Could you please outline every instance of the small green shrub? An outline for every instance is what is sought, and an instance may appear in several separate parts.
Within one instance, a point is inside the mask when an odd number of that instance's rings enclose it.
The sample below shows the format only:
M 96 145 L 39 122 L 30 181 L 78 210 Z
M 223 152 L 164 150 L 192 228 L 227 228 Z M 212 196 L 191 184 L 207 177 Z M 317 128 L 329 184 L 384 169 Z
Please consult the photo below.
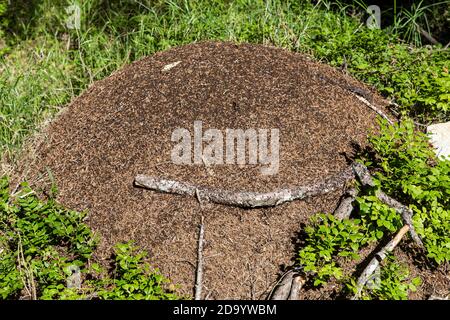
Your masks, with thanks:
M 37 299 L 174 299 L 178 297 L 164 286 L 170 282 L 157 271 L 151 268 L 144 260 L 145 254 L 139 252 L 130 244 L 118 244 L 115 249 L 112 271 L 105 271 L 96 264 L 91 264 L 90 259 L 98 241 L 84 222 L 87 213 L 65 209 L 53 200 L 41 201 L 26 184 L 22 184 L 20 191 L 12 198 L 9 193 L 9 184 L 6 177 L 1 177 L 0 182 L 0 299 L 11 299 L 26 296 Z M 72 274 L 74 268 L 80 271 L 80 279 L 83 278 L 81 287 L 67 287 L 67 280 Z
M 314 274 L 314 285 L 317 286 L 327 282 L 332 277 L 340 279 L 343 274 L 341 269 L 333 259 L 336 255 L 343 257 L 350 257 L 354 259 L 358 258 L 358 252 L 361 246 L 367 242 L 358 220 L 356 219 L 351 219 L 337 220 L 333 215 L 319 214 L 311 218 L 312 224 L 305 228 L 306 236 L 304 248 L 299 251 L 298 262 L 304 267 L 304 271 Z
M 370 167 L 378 171 L 374 178 L 384 191 L 411 208 L 414 213 L 413 222 L 418 234 L 423 240 L 429 257 L 439 264 L 450 259 L 450 160 L 438 160 L 429 144 L 427 135 L 414 130 L 414 124 L 410 121 L 406 121 L 391 126 L 384 122 L 381 123 L 381 131 L 379 135 L 373 135 L 369 140 L 376 156 L 368 156 Z M 365 197 L 364 205 L 368 202 L 377 203 L 376 199 Z M 361 211 L 365 212 L 365 207 L 363 206 Z
M 355 202 L 355 212 L 359 215 L 358 219 L 346 219 L 339 221 L 331 215 L 319 214 L 311 219 L 311 224 L 305 228 L 306 235 L 304 247 L 299 251 L 298 262 L 306 272 L 314 275 L 314 285 L 319 286 L 334 278 L 339 280 L 344 278 L 343 272 L 337 263 L 336 256 L 357 259 L 359 250 L 366 245 L 377 241 L 386 236 L 392 236 L 404 225 L 401 216 L 393 209 L 382 203 L 374 194 L 381 189 L 413 210 L 413 224 L 424 243 L 427 256 L 437 264 L 450 261 L 450 160 L 437 160 L 435 154 L 430 146 L 426 135 L 415 131 L 412 121 L 408 120 L 391 126 L 384 121 L 380 123 L 380 132 L 370 137 L 370 148 L 362 156 L 367 166 L 374 171 L 374 187 L 362 189 Z M 364 290 L 363 299 L 406 299 L 409 292 L 414 290 L 420 280 L 415 279 L 408 283 L 408 270 L 390 260 L 381 268 L 381 284 L 378 289 Z M 354 289 L 355 282 L 353 278 L 346 286 Z
M 444 121 L 449 119 L 450 113 L 450 78 L 448 61 L 450 53 L 446 50 L 434 50 L 426 47 L 410 48 L 399 42 L 394 36 L 387 34 L 381 30 L 369 30 L 362 28 L 350 34 L 339 28 L 316 29 L 311 38 L 312 42 L 307 42 L 313 49 L 315 56 L 326 60 L 332 65 L 338 67 L 346 63 L 348 70 L 359 79 L 376 87 L 380 92 L 394 100 L 399 106 L 396 111 L 404 115 L 415 118 L 421 121 L 439 120 Z
M 381 263 L 380 268 L 379 282 L 374 281 L 375 283 L 370 287 L 366 285 L 361 292 L 361 299 L 366 300 L 407 300 L 410 292 L 415 292 L 422 282 L 419 276 L 410 280 L 408 268 L 404 265 L 398 264 L 392 256 L 389 256 Z M 352 294 L 356 294 L 356 280 L 352 278 L 346 284 L 347 288 Z
M 370 194 L 368 195 L 364 195 L 356 199 L 356 203 L 361 217 L 361 223 L 369 241 L 376 241 L 381 239 L 386 234 L 388 235 L 394 233 L 402 227 L 403 223 L 401 217 L 396 211 L 396 210 L 382 203 L 376 196 Z M 370 191 L 375 193 L 377 188 Z
M 107 289 L 98 290 L 98 296 L 104 299 L 134 299 L 139 300 L 143 299 L 158 300 L 170 300 L 177 299 L 176 295 L 167 291 L 164 287 L 170 281 L 161 275 L 158 270 L 153 270 L 149 265 L 144 262 L 145 253 L 136 253 L 136 248 L 129 244 L 118 244 L 115 249 L 115 267 L 112 278 L 107 278 L 101 282 L 102 286 Z

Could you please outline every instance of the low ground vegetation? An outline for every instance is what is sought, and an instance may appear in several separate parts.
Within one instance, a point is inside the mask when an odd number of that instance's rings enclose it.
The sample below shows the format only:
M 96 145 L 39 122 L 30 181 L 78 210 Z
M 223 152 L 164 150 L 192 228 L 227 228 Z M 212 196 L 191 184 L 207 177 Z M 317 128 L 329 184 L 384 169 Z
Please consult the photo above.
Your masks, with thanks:
M 91 262 L 92 255 L 99 240 L 84 222 L 88 213 L 74 211 L 63 208 L 51 198 L 46 201 L 38 199 L 34 191 L 23 183 L 12 197 L 7 178 L 3 177 L 0 182 L 0 261 L 0 298 L 7 299 L 19 298 L 26 299 L 177 299 L 176 295 L 172 292 L 175 288 L 157 269 L 153 269 L 145 260 L 145 253 L 139 251 L 130 243 L 117 244 L 109 265 L 103 266 Z
M 9 4 L 0 0 L 0 152 L 4 164 L 14 160 L 25 139 L 94 81 L 105 77 L 129 62 L 167 48 L 200 40 L 225 40 L 269 44 L 312 55 L 316 59 L 326 62 L 373 86 L 393 102 L 393 110 L 403 121 L 393 126 L 381 123 L 381 132 L 370 137 L 370 148 L 358 156 L 374 174 L 376 188 L 361 190 L 351 219 L 338 220 L 329 214 L 318 214 L 307 228 L 303 246 L 298 255 L 298 263 L 305 271 L 314 276 L 314 286 L 322 286 L 332 279 L 343 281 L 350 295 L 355 285 L 355 275 L 345 275 L 336 258 L 357 259 L 361 249 L 395 233 L 402 225 L 401 217 L 373 196 L 378 187 L 414 210 L 414 226 L 423 240 L 428 263 L 433 266 L 449 262 L 450 256 L 450 177 L 450 162 L 436 159 L 425 134 L 419 132 L 410 118 L 417 122 L 428 123 L 450 120 L 450 98 L 449 51 L 440 46 L 416 46 L 399 39 L 403 32 L 399 24 L 389 31 L 366 29 L 362 14 L 350 16 L 345 5 L 331 7 L 329 3 L 320 0 L 314 4 L 296 1 L 195 1 L 156 1 L 151 7 L 136 1 L 115 1 L 107 6 L 101 1 L 94 0 L 81 2 L 81 29 L 68 29 L 65 23 L 67 18 L 66 1 L 46 1 Z M 3 176 L 0 187 L 0 298 L 77 299 L 101 298 L 110 299 L 175 299 L 174 288 L 157 270 L 151 268 L 142 254 L 130 244 L 118 244 L 111 259 L 112 267 L 99 266 L 90 262 L 98 240 L 84 222 L 85 214 L 65 209 L 51 199 L 41 201 L 27 185 L 11 191 L 7 178 Z M 406 266 L 401 265 L 392 257 L 382 265 L 378 289 L 364 289 L 362 299 L 405 299 L 420 283 L 420 279 L 410 277 Z M 83 285 L 68 288 L 67 281 L 71 278 L 74 266 L 79 272 Z
M 332 278 L 346 282 L 349 288 L 354 288 L 355 280 L 351 275 L 345 275 L 335 259 L 339 256 L 349 259 L 359 259 L 359 251 L 370 243 L 376 243 L 386 236 L 393 236 L 403 225 L 402 217 L 392 208 L 380 202 L 374 193 L 381 188 L 391 196 L 408 205 L 414 211 L 413 224 L 424 243 L 425 251 L 421 253 L 428 258 L 426 263 L 431 267 L 450 262 L 450 207 L 448 201 L 450 193 L 450 161 L 437 160 L 434 152 L 429 145 L 427 135 L 416 131 L 411 120 L 392 126 L 382 121 L 380 134 L 373 135 L 369 138 L 370 146 L 359 158 L 375 173 L 374 180 L 376 187 L 359 191 L 359 196 L 355 202 L 354 218 L 339 220 L 329 214 L 321 214 L 313 217 L 311 225 L 306 228 L 306 237 L 303 249 L 299 251 L 298 262 L 307 273 L 313 274 L 315 286 L 323 285 Z M 418 277 L 407 282 L 408 270 L 406 266 L 400 266 L 393 257 L 387 265 L 381 268 L 381 289 L 366 292 L 362 297 L 369 298 L 387 299 L 407 298 L 410 290 L 414 290 L 421 281 Z

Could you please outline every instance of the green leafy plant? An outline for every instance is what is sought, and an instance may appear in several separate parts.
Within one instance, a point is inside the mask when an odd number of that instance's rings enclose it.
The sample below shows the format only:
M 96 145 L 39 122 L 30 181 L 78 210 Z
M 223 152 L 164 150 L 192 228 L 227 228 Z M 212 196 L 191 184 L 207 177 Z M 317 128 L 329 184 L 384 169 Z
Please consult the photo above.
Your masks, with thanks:
M 38 199 L 35 194 L 26 184 L 22 184 L 21 191 L 12 199 L 8 193 L 8 183 L 6 177 L 2 177 L 0 186 L 2 190 L 0 220 L 0 241 L 2 248 L 3 269 L 11 272 L 0 272 L 0 280 L 1 294 L 3 298 L 20 295 L 20 290 L 26 290 L 29 295 L 35 298 L 40 294 L 39 288 L 53 282 L 62 283 L 65 278 L 62 269 L 69 264 L 80 264 L 90 258 L 96 244 L 93 234 L 83 222 L 86 214 L 65 209 L 51 200 L 43 202 Z M 11 283 L 18 278 L 22 279 L 16 283 Z
M 304 271 L 314 275 L 314 286 L 322 285 L 332 278 L 340 280 L 344 279 L 342 269 L 338 266 L 337 257 L 357 259 L 359 250 L 367 244 L 378 241 L 386 235 L 393 235 L 404 225 L 401 216 L 393 209 L 382 203 L 376 196 L 376 192 L 381 189 L 411 208 L 414 212 L 413 223 L 419 236 L 423 239 L 427 256 L 437 264 L 450 261 L 450 234 L 449 199 L 450 191 L 450 160 L 437 160 L 425 134 L 415 131 L 412 121 L 408 120 L 394 125 L 390 125 L 380 120 L 380 131 L 369 138 L 370 146 L 363 158 L 370 169 L 375 170 L 374 179 L 375 186 L 361 190 L 355 202 L 358 219 L 350 219 L 338 220 L 331 215 L 319 214 L 311 219 L 311 224 L 305 228 L 306 236 L 303 249 L 299 251 L 298 264 L 304 267 Z M 377 288 L 369 290 L 366 288 L 362 297 L 366 299 L 406 299 L 409 292 L 414 290 L 420 281 L 415 279 L 407 283 L 408 269 L 390 260 L 381 269 L 381 283 Z M 354 289 L 355 281 L 351 279 L 347 286 Z
M 411 208 L 414 212 L 413 223 L 419 235 L 423 240 L 429 257 L 439 264 L 450 259 L 450 160 L 438 160 L 429 144 L 427 135 L 415 131 L 412 121 L 406 121 L 391 126 L 382 121 L 380 135 L 374 135 L 369 139 L 376 156 L 370 156 L 370 166 L 378 171 L 375 176 L 378 184 L 389 194 Z M 368 201 L 376 204 L 376 199 L 366 197 L 359 202 L 364 204 L 362 209 L 363 213 Z
M 318 214 L 311 219 L 312 225 L 305 228 L 306 236 L 304 248 L 300 250 L 298 258 L 298 263 L 304 267 L 304 271 L 314 274 L 314 285 L 318 286 L 326 282 L 331 278 L 340 279 L 343 274 L 341 269 L 333 259 L 335 256 L 358 258 L 358 252 L 361 246 L 367 241 L 357 219 L 351 219 L 337 220 L 334 216 L 325 214 Z
M 0 298 L 7 299 L 26 297 L 34 299 L 176 299 L 177 295 L 173 293 L 174 287 L 170 289 L 169 282 L 157 269 L 152 269 L 145 259 L 145 254 L 140 252 L 129 243 L 116 245 L 113 262 L 113 271 L 106 271 L 96 264 L 89 262 L 98 241 L 84 221 L 87 213 L 65 209 L 53 200 L 41 201 L 27 184 L 22 184 L 20 191 L 15 196 L 10 196 L 8 179 L 3 176 L 0 180 Z M 67 281 L 75 269 L 79 271 L 80 283 L 76 286 L 68 286 Z
M 171 282 L 163 276 L 156 270 L 152 269 L 149 265 L 144 262 L 145 253 L 136 253 L 136 248 L 129 243 L 125 244 L 118 244 L 115 249 L 115 268 L 113 272 L 113 277 L 102 281 L 102 286 L 108 288 L 98 291 L 98 296 L 104 299 L 134 299 L 139 300 L 143 299 L 156 300 L 170 300 L 177 299 L 176 295 L 170 292 L 165 286 Z
M 376 193 L 375 189 L 368 194 L 357 198 L 356 203 L 358 207 L 362 226 L 369 241 L 376 241 L 381 239 L 386 234 L 391 234 L 400 229 L 403 224 L 401 217 L 394 209 L 382 203 L 376 196 L 371 193 Z
M 409 48 L 397 41 L 395 36 L 376 29 L 372 30 L 362 29 L 356 30 L 350 34 L 344 33 L 341 28 L 328 28 L 311 30 L 311 38 L 312 42 L 308 44 L 313 48 L 315 56 L 326 60 L 332 65 L 339 67 L 345 64 L 347 69 L 355 76 L 365 82 L 373 85 L 383 94 L 397 103 L 396 112 L 424 122 L 449 119 L 450 94 L 450 79 L 448 61 L 449 54 L 447 50 L 433 50 L 427 47 Z
M 404 265 L 398 264 L 392 256 L 388 256 L 379 267 L 380 268 L 379 279 L 373 279 L 371 285 L 364 287 L 361 293 L 361 299 L 366 300 L 407 300 L 410 292 L 415 292 L 422 282 L 419 276 L 410 280 L 408 268 Z M 347 289 L 354 294 L 356 291 L 356 281 L 352 277 L 346 284 Z

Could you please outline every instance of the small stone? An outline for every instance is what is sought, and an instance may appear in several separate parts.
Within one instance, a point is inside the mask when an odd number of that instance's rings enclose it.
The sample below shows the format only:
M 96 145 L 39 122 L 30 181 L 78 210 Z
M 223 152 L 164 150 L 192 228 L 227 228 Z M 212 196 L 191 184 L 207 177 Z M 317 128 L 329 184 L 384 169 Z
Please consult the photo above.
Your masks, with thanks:
M 436 153 L 439 158 L 444 157 L 450 157 L 450 121 L 445 123 L 440 123 L 431 125 L 427 127 L 427 132 L 430 136 L 430 142 L 435 147 Z

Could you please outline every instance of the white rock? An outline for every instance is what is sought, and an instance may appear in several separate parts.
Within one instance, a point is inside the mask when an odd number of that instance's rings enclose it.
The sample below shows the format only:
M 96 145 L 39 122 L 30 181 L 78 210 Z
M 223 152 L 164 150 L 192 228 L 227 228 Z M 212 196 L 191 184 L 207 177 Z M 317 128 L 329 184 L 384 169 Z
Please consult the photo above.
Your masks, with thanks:
M 437 156 L 440 157 L 450 157 L 450 121 L 445 123 L 441 123 L 428 126 L 427 131 L 430 136 L 430 140 L 431 144 L 435 147 Z

